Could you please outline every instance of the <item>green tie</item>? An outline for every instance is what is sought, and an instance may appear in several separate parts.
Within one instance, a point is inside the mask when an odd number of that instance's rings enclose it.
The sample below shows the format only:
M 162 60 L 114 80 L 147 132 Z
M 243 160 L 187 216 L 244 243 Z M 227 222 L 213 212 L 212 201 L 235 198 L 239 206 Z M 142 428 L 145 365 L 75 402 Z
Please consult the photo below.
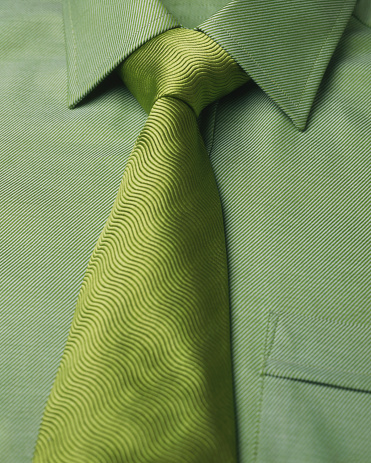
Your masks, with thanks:
M 226 463 L 237 461 L 231 364 L 227 262 L 221 205 L 209 158 L 198 128 L 197 118 L 204 107 L 245 83 L 249 78 L 227 53 L 209 37 L 200 32 L 179 28 L 165 32 L 146 43 L 126 59 L 118 70 L 124 82 L 149 115 L 129 158 L 115 203 L 91 257 L 82 286 L 66 347 L 44 414 L 33 462 L 84 462 L 177 463 L 185 462 Z

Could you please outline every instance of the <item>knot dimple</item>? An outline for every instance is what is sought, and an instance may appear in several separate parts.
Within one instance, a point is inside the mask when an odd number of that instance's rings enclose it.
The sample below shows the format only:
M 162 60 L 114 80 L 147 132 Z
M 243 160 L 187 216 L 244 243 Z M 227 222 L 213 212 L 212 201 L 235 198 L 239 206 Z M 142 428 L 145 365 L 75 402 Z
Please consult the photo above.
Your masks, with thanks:
M 119 66 L 118 71 L 126 85 L 148 114 L 155 101 L 166 96 L 177 98 L 187 103 L 195 112 L 197 117 L 204 107 L 232 91 L 249 80 L 248 76 L 229 54 L 212 39 L 203 33 L 198 31 L 181 28 L 176 28 L 161 34 L 152 39 L 135 51 Z

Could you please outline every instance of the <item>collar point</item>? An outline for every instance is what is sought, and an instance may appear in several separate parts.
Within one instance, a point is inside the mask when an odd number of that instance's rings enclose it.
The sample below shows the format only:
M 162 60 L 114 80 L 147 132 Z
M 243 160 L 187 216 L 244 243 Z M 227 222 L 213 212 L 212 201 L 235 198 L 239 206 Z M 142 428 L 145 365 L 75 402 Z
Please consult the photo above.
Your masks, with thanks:
M 67 93 L 67 105 L 69 109 L 74 109 L 84 98 L 87 94 L 88 93 L 87 89 L 80 86 L 80 89 L 79 87 L 76 82 L 75 82 L 71 79 L 69 79 Z
M 291 119 L 295 127 L 301 132 L 305 131 L 307 124 L 308 117 L 306 116 L 307 117 L 296 119 L 298 118 L 292 118 L 291 116 Z
M 70 97 L 68 94 L 67 103 L 67 107 L 70 109 L 74 109 L 82 99 L 82 96 L 81 98 L 77 97 Z
M 294 107 L 294 108 L 290 105 L 285 104 L 280 101 L 269 95 L 274 104 L 284 113 L 285 117 L 289 118 L 291 122 L 296 129 L 301 132 L 305 131 L 310 113 L 311 107 L 310 103 L 302 107 Z

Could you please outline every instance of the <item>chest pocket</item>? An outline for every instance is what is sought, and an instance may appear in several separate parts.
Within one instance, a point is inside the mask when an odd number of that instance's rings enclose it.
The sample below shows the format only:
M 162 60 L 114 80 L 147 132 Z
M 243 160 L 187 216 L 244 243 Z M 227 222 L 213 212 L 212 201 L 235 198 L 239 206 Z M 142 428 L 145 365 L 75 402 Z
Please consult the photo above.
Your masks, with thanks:
M 257 462 L 292 463 L 347 463 L 351 462 L 366 463 L 371 462 L 371 330 L 368 326 L 335 322 L 313 317 L 272 312 L 270 318 L 266 346 L 265 360 L 263 370 L 263 393 L 257 458 Z

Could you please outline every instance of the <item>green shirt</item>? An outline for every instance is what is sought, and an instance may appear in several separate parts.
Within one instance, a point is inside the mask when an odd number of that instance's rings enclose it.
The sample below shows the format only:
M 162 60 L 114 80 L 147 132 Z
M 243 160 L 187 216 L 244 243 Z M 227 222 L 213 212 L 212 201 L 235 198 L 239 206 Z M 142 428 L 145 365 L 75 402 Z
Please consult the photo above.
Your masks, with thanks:
M 199 121 L 213 166 L 223 205 L 229 263 L 233 361 L 239 462 L 369 462 L 371 453 L 371 314 L 370 279 L 371 53 L 371 0 L 299 0 L 233 0 L 197 27 L 227 50 L 254 80 L 205 109 Z M 180 24 L 158 0 L 66 0 L 64 6 L 57 0 L 2 0 L 0 7 L 0 157 L 1 161 L 0 228 L 0 461 L 6 463 L 31 462 L 44 407 L 60 361 L 87 262 L 110 211 L 131 149 L 146 119 L 145 112 L 112 70 L 129 54 L 152 37 Z

